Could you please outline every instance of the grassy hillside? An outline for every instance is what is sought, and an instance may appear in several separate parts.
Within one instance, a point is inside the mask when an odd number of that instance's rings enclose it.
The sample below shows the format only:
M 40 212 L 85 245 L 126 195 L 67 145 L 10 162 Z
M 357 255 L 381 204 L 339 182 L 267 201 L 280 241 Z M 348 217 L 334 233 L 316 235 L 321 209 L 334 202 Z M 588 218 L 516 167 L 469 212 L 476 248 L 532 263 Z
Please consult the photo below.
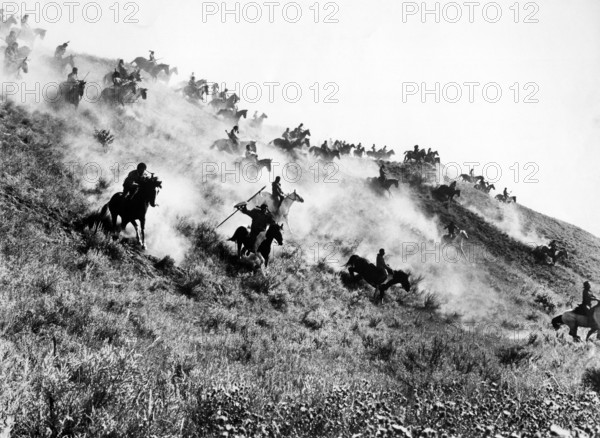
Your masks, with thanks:
M 408 293 L 393 287 L 382 304 L 372 300 L 372 287 L 351 283 L 340 272 L 342 266 L 308 258 L 304 248 L 313 242 L 286 235 L 296 246 L 283 246 L 266 276 L 254 276 L 236 261 L 225 234 L 214 232 L 215 219 L 230 207 L 229 185 L 197 180 L 198 206 L 178 210 L 174 198 L 190 189 L 190 184 L 158 196 L 164 208 L 149 212 L 150 234 L 167 236 L 157 258 L 141 252 L 126 238 L 122 243 L 84 229 L 82 220 L 120 186 L 103 178 L 93 184 L 67 166 L 74 155 L 99 161 L 148 159 L 159 164 L 166 187 L 173 186 L 179 172 L 194 172 L 195 157 L 221 127 L 188 104 L 162 100 L 167 111 L 180 105 L 188 116 L 202 122 L 189 128 L 184 119 L 162 123 L 158 109 L 128 110 L 113 118 L 84 106 L 80 113 L 83 125 L 73 123 L 72 112 L 53 116 L 5 104 L 0 111 L 0 303 L 0 436 L 298 436 L 426 436 L 545 435 L 565 429 L 598 433 L 600 368 L 593 343 L 577 345 L 549 328 L 550 317 L 569 306 L 584 278 L 598 278 L 599 240 L 579 229 L 518 206 L 515 213 L 467 186 L 458 203 L 446 208 L 429 198 L 427 185 L 402 186 L 395 201 L 414 205 L 417 213 L 405 210 L 399 221 L 416 224 L 420 214 L 437 227 L 452 220 L 469 231 L 469 244 L 486 248 L 486 256 L 456 263 L 420 261 L 420 255 L 411 255 L 405 264 L 413 270 L 414 288 Z M 571 256 L 553 268 L 535 265 L 526 242 L 528 235 L 561 240 Z M 120 139 L 107 155 L 91 138 L 90 126 L 109 126 Z M 334 230 L 345 218 L 333 217 L 317 237 L 339 239 Z M 340 261 L 354 251 L 349 239 L 337 241 Z M 410 238 L 429 240 L 426 223 L 411 231 Z M 200 147 L 188 149 L 185 137 L 194 133 Z M 375 222 L 367 232 L 362 224 L 357 233 L 378 232 Z M 370 210 L 356 202 L 352 208 Z

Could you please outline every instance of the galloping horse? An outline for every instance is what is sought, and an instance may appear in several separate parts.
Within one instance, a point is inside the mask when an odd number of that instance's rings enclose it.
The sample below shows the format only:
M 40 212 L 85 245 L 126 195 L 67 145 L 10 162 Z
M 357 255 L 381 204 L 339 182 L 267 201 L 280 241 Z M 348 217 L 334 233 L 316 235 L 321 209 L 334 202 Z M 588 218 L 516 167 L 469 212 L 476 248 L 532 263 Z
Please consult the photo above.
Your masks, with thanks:
M 236 94 L 232 94 L 229 98 L 225 99 L 216 99 L 212 100 L 209 104 L 215 112 L 225 109 L 233 109 L 240 99 Z
M 120 79 L 123 81 L 141 82 L 142 80 L 139 69 L 137 69 L 133 71 L 126 77 Z M 104 76 L 103 80 L 104 84 L 110 84 L 114 83 L 112 78 L 113 72 L 109 72 Z
M 111 199 L 102 209 L 100 213 L 101 218 L 105 217 L 109 210 L 112 220 L 113 233 L 117 228 L 117 218 L 121 216 L 121 231 L 125 230 L 127 224 L 132 223 L 135 229 L 137 241 L 141 244 L 142 248 L 146 248 L 145 241 L 145 218 L 149 206 L 156 207 L 155 203 L 158 192 L 162 187 L 162 182 L 153 176 L 152 177 L 143 179 L 140 183 L 137 191 L 130 199 L 126 199 L 122 193 L 116 193 Z M 141 234 L 141 241 L 137 225 L 136 220 L 140 222 Z M 117 238 L 119 233 L 117 230 Z
M 562 249 L 557 250 L 553 250 L 549 247 L 544 245 L 542 246 L 538 246 L 532 249 L 532 254 L 537 262 L 545 264 L 551 266 L 555 265 L 558 260 L 568 255 L 566 251 Z
M 341 159 L 340 151 L 338 150 L 326 150 L 319 147 L 314 146 L 309 149 L 309 153 L 315 156 L 315 157 L 323 159 L 328 161 L 332 161 L 336 158 Z
M 575 309 L 564 313 L 552 319 L 553 329 L 558 330 L 562 324 L 569 326 L 569 333 L 573 338 L 574 341 L 578 342 L 581 340 L 577 333 L 578 327 L 591 328 L 586 338 L 586 342 L 593 333 L 597 332 L 600 328 L 600 303 L 591 309 L 589 317 L 575 312 Z
M 461 190 L 452 189 L 452 187 L 446 185 L 442 185 L 437 188 L 432 190 L 432 196 L 436 199 L 440 201 L 445 202 L 452 201 L 455 195 L 456 196 L 460 197 Z
M 274 240 L 281 246 L 283 245 L 283 240 L 282 233 L 283 225 L 274 224 L 268 227 L 266 232 L 260 233 L 257 238 L 258 248 L 255 261 L 255 270 L 262 269 L 263 262 L 267 268 L 272 244 Z M 234 234 L 229 240 L 236 243 L 238 256 L 240 259 L 243 255 L 255 253 L 254 252 L 248 239 L 250 234 L 250 233 L 247 227 L 239 227 Z
M 503 194 L 500 194 L 496 196 L 495 199 L 504 203 L 510 204 L 511 203 L 517 203 L 517 197 L 515 196 L 510 196 L 505 198 Z
M 218 110 L 217 116 L 222 116 L 228 121 L 236 125 L 238 124 L 241 117 L 246 118 L 248 110 L 243 110 L 235 112 L 233 110 L 229 109 L 223 109 L 219 111 Z
M 268 159 L 254 160 L 248 158 L 242 157 L 244 158 L 239 158 L 235 160 L 235 163 L 240 165 L 244 167 L 244 170 L 248 165 L 249 167 L 256 166 L 258 173 L 264 168 L 268 169 L 269 174 L 272 170 L 272 159 Z
M 56 96 L 52 101 L 52 103 L 62 104 L 67 103 L 73 105 L 77 108 L 85 92 L 86 81 L 81 80 L 76 83 L 72 82 L 63 82 L 59 85 L 58 92 Z
M 23 58 L 22 60 L 12 63 L 5 65 L 4 70 L 7 75 L 11 76 L 15 75 L 17 79 L 21 79 L 21 72 L 28 74 L 28 65 L 27 58 Z
M 453 238 L 448 235 L 442 235 L 442 246 L 449 245 L 458 247 L 467 261 L 468 259 L 464 251 L 463 246 L 464 241 L 470 239 L 466 231 L 467 230 L 456 230 L 458 231 Z
M 104 89 L 101 93 L 100 97 L 103 102 L 114 105 L 119 104 L 123 106 L 127 103 L 135 103 L 141 97 L 145 100 L 147 97 L 147 88 L 139 88 L 134 82 L 130 82 L 120 87 L 113 86 Z
M 261 128 L 264 120 L 265 119 L 269 118 L 268 117 L 264 112 L 261 116 L 250 121 L 250 125 L 252 128 L 259 129 Z
M 267 192 L 262 192 L 251 201 L 248 205 L 252 205 L 254 207 L 259 206 L 265 202 L 275 221 L 278 222 L 283 221 L 287 228 L 291 233 L 291 229 L 289 225 L 288 218 L 289 212 L 292 206 L 295 202 L 304 203 L 304 199 L 295 191 L 286 196 L 279 207 L 276 207 L 272 194 Z
M 395 270 L 391 272 L 392 278 L 386 283 L 389 274 L 381 270 L 364 258 L 357 255 L 352 255 L 346 265 L 352 279 L 362 278 L 369 284 L 374 287 L 376 292 L 379 291 L 379 300 L 383 300 L 385 291 L 395 284 L 400 284 L 407 293 L 411 289 L 410 278 L 410 273 L 406 273 L 400 270 Z
M 386 190 L 391 197 L 391 187 L 394 186 L 399 189 L 399 179 L 394 179 L 388 178 L 383 182 L 378 178 L 367 178 L 368 184 L 379 193 L 383 193 Z
M 170 66 L 170 65 L 162 63 L 156 65 L 150 69 L 149 73 L 154 80 L 157 80 L 160 73 L 162 72 L 166 75 L 168 79 L 170 79 L 172 72 Z
M 52 58 L 51 57 L 50 62 L 54 68 L 62 74 L 63 73 L 66 66 L 69 65 L 73 68 L 75 67 L 75 60 L 74 62 L 75 55 L 69 55 L 69 56 L 58 59 L 59 58 Z
M 137 57 L 129 64 L 134 64 L 139 68 L 144 71 L 150 74 L 152 74 L 152 70 L 159 65 L 157 65 L 151 61 L 143 57 Z

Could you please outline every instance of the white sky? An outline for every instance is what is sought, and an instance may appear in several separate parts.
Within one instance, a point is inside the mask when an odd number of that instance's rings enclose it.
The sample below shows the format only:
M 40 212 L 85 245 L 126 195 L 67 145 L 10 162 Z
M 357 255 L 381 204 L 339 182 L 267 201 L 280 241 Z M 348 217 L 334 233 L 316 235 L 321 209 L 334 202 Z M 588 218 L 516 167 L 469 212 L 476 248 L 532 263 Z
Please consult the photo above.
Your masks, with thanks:
M 443 162 L 499 162 L 504 175 L 497 188 L 509 187 L 523 205 L 578 225 L 600 237 L 600 205 L 594 192 L 600 181 L 596 168 L 600 158 L 600 3 L 596 0 L 561 1 L 549 0 L 537 3 L 536 23 L 524 23 L 525 17 L 536 8 L 535 3 L 519 2 L 519 23 L 514 23 L 514 0 L 498 2 L 503 14 L 497 24 L 484 20 L 482 9 L 486 2 L 475 8 L 474 23 L 469 23 L 469 8 L 461 1 L 463 16 L 458 23 L 437 22 L 431 14 L 423 24 L 420 15 L 410 16 L 403 22 L 402 9 L 408 4 L 391 0 L 330 2 L 298 1 L 303 17 L 294 25 L 283 18 L 284 0 L 274 10 L 274 23 L 269 23 L 269 7 L 259 0 L 263 15 L 259 23 L 237 22 L 232 14 L 223 23 L 220 14 L 203 17 L 203 7 L 234 8 L 235 2 L 164 1 L 146 0 L 138 3 L 137 23 L 113 23 L 112 2 L 99 2 L 103 16 L 97 24 L 84 21 L 81 7 L 75 8 L 74 23 L 69 23 L 67 6 L 62 3 L 63 19 L 52 25 L 43 16 L 29 18 L 50 31 L 43 44 L 51 48 L 69 39 L 71 50 L 129 60 L 155 50 L 157 57 L 179 68 L 181 80 L 186 80 L 193 70 L 198 78 L 226 82 L 231 89 L 236 82 L 262 84 L 271 81 L 300 84 L 304 97 L 297 103 L 285 102 L 278 87 L 273 104 L 268 101 L 268 87 L 262 86 L 263 99 L 254 104 L 242 103 L 239 107 L 267 112 L 269 123 L 284 126 L 303 124 L 311 129 L 313 140 L 333 138 L 392 147 L 399 153 L 417 144 L 439 150 Z M 431 89 L 434 83 L 497 82 L 504 93 L 500 102 L 493 104 L 485 101 L 478 87 L 474 103 L 468 102 L 467 87 L 460 103 L 434 102 L 422 103 L 419 96 L 409 96 L 403 104 L 402 87 L 403 82 L 427 83 Z M 514 103 L 511 85 L 536 82 L 538 103 L 523 103 L 527 90 L 521 92 L 520 103 Z M 534 162 L 539 166 L 538 183 L 524 184 L 527 162 Z M 327 91 L 322 87 L 329 82 L 337 83 L 339 103 L 323 103 Z M 509 169 L 516 161 L 521 166 L 520 183 L 513 182 L 514 175 Z M 320 102 L 315 104 L 311 84 L 321 84 Z M 336 10 L 337 23 L 323 23 L 326 15 Z M 315 24 L 312 6 L 316 4 L 321 9 L 320 22 Z M 120 2 L 121 20 L 133 9 Z M 39 5 L 51 14 L 47 1 Z M 426 6 L 432 10 L 436 3 L 429 1 Z M 446 9 L 452 19 L 456 10 Z M 253 16 L 256 9 L 245 9 Z M 441 9 L 450 2 L 440 2 Z M 490 19 L 495 10 L 488 9 Z

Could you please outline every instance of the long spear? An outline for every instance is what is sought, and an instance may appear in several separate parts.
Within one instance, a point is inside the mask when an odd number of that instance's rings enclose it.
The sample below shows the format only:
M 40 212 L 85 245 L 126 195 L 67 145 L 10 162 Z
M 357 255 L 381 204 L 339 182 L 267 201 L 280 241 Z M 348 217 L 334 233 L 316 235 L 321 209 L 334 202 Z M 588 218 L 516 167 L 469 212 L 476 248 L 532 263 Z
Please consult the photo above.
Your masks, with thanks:
M 239 210 L 235 209 L 237 210 L 233 213 L 215 228 L 216 229 L 217 229 L 226 222 L 238 212 Z M 245 202 L 248 203 L 254 199 L 257 196 L 264 190 L 266 189 L 266 186 L 264 186 L 264 187 L 249 199 Z

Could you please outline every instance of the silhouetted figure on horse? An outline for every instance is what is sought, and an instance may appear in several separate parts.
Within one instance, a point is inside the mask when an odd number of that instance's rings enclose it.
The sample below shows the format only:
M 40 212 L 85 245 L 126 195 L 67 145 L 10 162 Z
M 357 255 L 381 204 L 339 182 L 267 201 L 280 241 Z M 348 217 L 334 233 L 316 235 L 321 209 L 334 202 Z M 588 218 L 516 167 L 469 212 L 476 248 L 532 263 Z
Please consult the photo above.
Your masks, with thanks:
M 577 331 L 579 327 L 590 328 L 585 341 L 589 340 L 590 336 L 595 333 L 600 329 L 600 305 L 596 303 L 596 306 L 592 307 L 592 301 L 600 301 L 592 294 L 590 284 L 587 280 L 583 285 L 582 301 L 580 305 L 574 309 L 556 317 L 552 320 L 553 328 L 557 331 L 563 323 L 569 327 L 569 333 L 576 342 L 580 341 Z

